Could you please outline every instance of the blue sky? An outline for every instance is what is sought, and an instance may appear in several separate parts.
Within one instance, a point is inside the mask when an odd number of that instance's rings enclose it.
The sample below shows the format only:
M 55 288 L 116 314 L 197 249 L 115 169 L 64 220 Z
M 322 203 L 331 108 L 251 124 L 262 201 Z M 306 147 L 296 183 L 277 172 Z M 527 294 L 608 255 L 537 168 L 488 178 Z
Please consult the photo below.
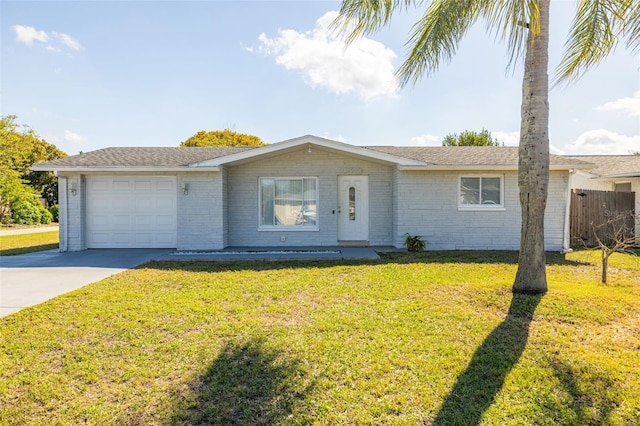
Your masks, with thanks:
M 215 1 L 181 2 L 157 1 L 60 2 L 4 1 L 0 2 L 1 70 L 0 114 L 18 115 L 18 123 L 27 124 L 43 137 L 70 154 L 112 146 L 176 146 L 199 130 L 229 129 L 256 135 L 269 144 L 311 133 L 357 145 L 439 145 L 446 134 L 485 128 L 508 145 L 516 145 L 519 131 L 522 67 L 507 72 L 506 47 L 477 26 L 466 36 L 456 56 L 433 76 L 399 89 L 392 78 L 406 53 L 405 44 L 412 23 L 420 16 L 417 10 L 398 17 L 390 27 L 345 49 L 341 41 L 326 28 L 341 3 L 333 1 Z M 550 96 L 550 137 L 552 152 L 570 154 L 625 154 L 640 149 L 640 61 L 620 45 L 614 55 L 571 86 L 553 89 Z M 552 1 L 550 74 L 559 61 L 576 2 Z

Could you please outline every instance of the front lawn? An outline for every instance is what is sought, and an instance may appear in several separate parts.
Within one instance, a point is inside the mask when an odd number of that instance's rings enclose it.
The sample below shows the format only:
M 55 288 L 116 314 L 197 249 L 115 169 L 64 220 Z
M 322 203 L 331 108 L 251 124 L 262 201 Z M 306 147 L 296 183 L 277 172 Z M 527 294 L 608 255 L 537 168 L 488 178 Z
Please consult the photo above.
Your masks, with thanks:
M 26 234 L 0 236 L 0 256 L 5 256 L 23 254 L 40 251 L 54 249 L 59 247 L 59 231 L 50 231 L 48 232 L 42 232 Z
M 610 285 L 601 285 L 597 251 L 549 256 L 549 292 L 545 297 L 513 296 L 509 290 L 516 270 L 516 254 L 499 252 L 452 252 L 419 254 L 393 253 L 376 262 L 156 262 L 112 277 L 56 299 L 0 319 L 0 424 L 97 424 L 104 425 L 171 424 L 306 424 L 573 425 L 596 424 L 627 425 L 640 423 L 640 258 L 616 254 L 611 258 Z

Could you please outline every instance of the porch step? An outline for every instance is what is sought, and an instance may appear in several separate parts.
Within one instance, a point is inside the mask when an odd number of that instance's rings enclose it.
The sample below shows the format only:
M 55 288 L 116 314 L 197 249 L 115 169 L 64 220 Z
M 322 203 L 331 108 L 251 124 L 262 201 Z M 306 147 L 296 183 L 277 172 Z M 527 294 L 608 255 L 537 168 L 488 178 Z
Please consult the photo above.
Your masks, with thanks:
M 343 247 L 369 247 L 370 243 L 368 241 L 348 240 L 346 241 L 338 241 L 338 246 Z

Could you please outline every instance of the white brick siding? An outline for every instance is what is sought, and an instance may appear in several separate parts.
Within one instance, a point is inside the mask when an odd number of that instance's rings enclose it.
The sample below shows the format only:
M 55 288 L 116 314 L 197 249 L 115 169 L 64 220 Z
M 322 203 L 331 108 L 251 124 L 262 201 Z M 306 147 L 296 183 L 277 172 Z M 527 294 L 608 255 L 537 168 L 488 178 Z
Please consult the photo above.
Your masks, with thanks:
M 177 249 L 182 250 L 203 250 L 220 249 L 225 246 L 224 219 L 224 190 L 222 172 L 199 172 L 197 173 L 177 173 L 177 225 L 178 229 L 177 236 Z M 188 194 L 184 194 L 181 188 L 184 183 L 188 189 Z
M 392 167 L 314 147 L 312 153 L 308 153 L 305 146 L 299 149 L 268 158 L 262 158 L 252 162 L 228 168 L 228 184 L 227 188 L 229 223 L 229 246 L 329 246 L 336 245 L 338 241 L 337 228 L 337 176 L 345 174 L 369 175 L 369 241 L 371 245 L 390 245 L 392 241 Z M 258 231 L 258 178 L 263 177 L 304 177 L 318 177 L 318 189 L 319 193 L 318 216 L 319 231 Z M 281 242 L 281 237 L 285 237 L 285 241 Z
M 310 155 L 304 148 L 226 168 L 219 172 L 188 171 L 172 174 L 177 177 L 177 248 L 181 250 L 210 250 L 233 246 L 332 246 L 338 244 L 337 223 L 338 175 L 356 174 L 369 175 L 369 241 L 372 246 L 389 245 L 403 247 L 405 233 L 422 236 L 428 241 L 427 250 L 485 249 L 519 249 L 520 227 L 520 208 L 516 172 L 504 172 L 504 211 L 458 211 L 459 172 L 398 171 L 395 167 L 315 147 Z M 263 177 L 292 177 L 317 176 L 319 194 L 318 215 L 319 231 L 258 231 L 258 178 Z M 84 175 L 66 173 L 60 175 L 60 251 L 85 250 L 85 194 Z M 545 221 L 545 244 L 547 250 L 562 250 L 565 224 L 568 172 L 552 172 Z M 464 175 L 497 174 L 493 171 L 479 172 Z M 634 181 L 632 189 L 640 192 L 640 183 Z M 189 188 L 186 196 L 181 189 L 183 182 Z M 72 186 L 78 191 L 75 196 L 70 195 Z
M 459 179 L 461 172 L 445 172 L 399 171 L 397 175 L 397 194 L 395 246 L 402 247 L 406 233 L 423 236 L 428 242 L 427 250 L 455 250 L 470 249 L 475 250 L 496 249 L 519 250 L 521 214 L 516 171 L 504 173 L 504 211 L 458 211 Z M 552 172 L 545 218 L 545 246 L 547 250 L 561 250 L 565 225 L 565 211 L 566 205 L 568 172 Z M 493 170 L 463 173 L 468 175 L 496 174 Z
M 591 179 L 590 176 L 580 171 L 576 171 L 576 173 L 572 175 L 572 188 L 577 189 L 585 189 L 605 191 L 614 191 L 614 182 L 605 180 L 597 179 Z
M 85 249 L 84 226 L 84 208 L 85 192 L 84 177 L 80 174 L 61 174 L 59 177 L 59 222 L 60 242 L 59 251 L 79 251 Z M 76 195 L 72 195 L 72 188 L 76 190 Z

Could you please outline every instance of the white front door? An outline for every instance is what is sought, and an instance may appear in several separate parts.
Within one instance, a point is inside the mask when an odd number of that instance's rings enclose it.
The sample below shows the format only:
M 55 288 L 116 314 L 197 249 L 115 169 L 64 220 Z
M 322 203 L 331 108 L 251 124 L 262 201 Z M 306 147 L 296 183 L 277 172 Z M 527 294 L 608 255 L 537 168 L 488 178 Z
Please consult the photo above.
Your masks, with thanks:
M 369 207 L 368 176 L 338 176 L 338 241 L 368 241 L 369 237 Z

